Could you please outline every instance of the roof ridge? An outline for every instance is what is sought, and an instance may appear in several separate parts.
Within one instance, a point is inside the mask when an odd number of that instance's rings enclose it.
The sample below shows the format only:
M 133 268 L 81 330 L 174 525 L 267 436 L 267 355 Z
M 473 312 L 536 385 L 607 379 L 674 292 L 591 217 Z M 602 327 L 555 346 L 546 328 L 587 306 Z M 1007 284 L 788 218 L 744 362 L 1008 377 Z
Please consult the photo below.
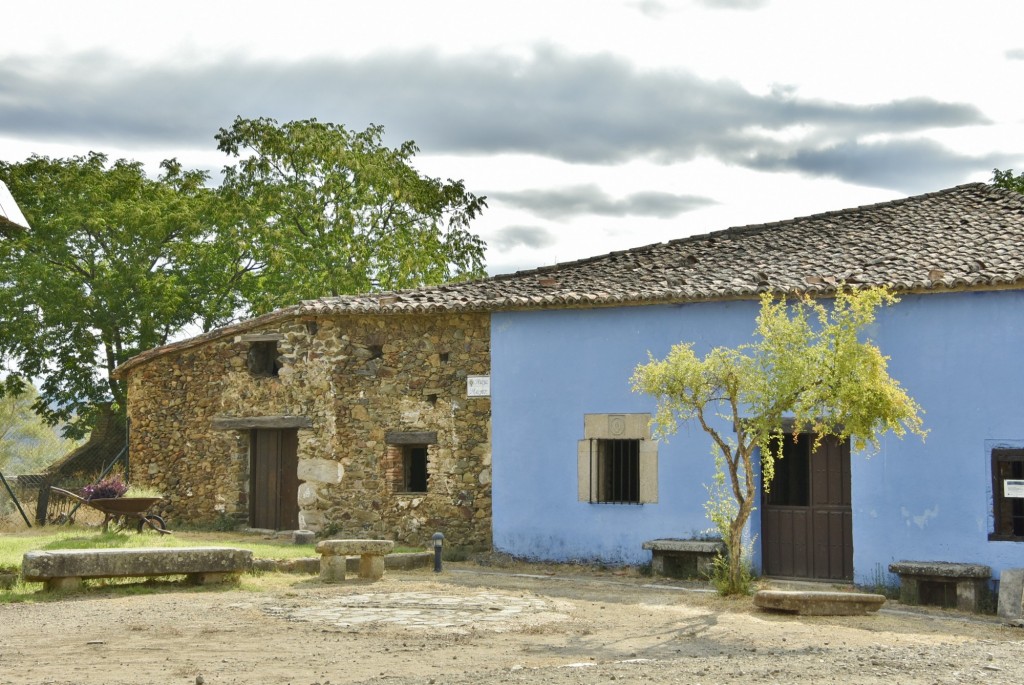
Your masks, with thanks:
M 964 191 L 968 189 L 993 188 L 996 187 L 980 181 L 955 186 L 941 190 L 924 193 L 913 196 L 896 198 L 892 200 L 878 202 L 794 217 L 787 219 L 770 222 L 740 225 L 700 234 L 696 234 L 667 241 L 669 245 L 720 237 L 727 235 L 751 235 L 765 230 L 787 226 L 800 222 L 848 215 L 856 212 L 876 210 L 880 208 L 897 206 L 925 199 Z

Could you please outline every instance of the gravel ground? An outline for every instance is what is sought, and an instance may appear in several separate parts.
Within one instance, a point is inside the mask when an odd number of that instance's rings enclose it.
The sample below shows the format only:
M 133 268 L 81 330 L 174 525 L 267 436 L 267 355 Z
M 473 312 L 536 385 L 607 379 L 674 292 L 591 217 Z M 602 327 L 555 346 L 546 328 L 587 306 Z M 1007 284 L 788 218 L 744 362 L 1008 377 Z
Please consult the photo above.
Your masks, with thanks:
M 1024 683 L 1024 629 L 1008 627 L 993 619 L 943 611 L 902 608 L 892 602 L 877 615 L 862 617 L 799 617 L 756 610 L 749 599 L 723 599 L 699 586 L 658 582 L 626 574 L 560 567 L 491 568 L 450 563 L 441 576 L 426 572 L 388 573 L 382 581 L 323 585 L 313 578 L 274 574 L 244 581 L 242 589 L 197 590 L 165 583 L 144 594 L 124 594 L 96 588 L 61 600 L 0 606 L 0 683 L 27 685 L 181 683 L 331 685 L 378 682 L 421 685 L 485 683 L 789 683 Z

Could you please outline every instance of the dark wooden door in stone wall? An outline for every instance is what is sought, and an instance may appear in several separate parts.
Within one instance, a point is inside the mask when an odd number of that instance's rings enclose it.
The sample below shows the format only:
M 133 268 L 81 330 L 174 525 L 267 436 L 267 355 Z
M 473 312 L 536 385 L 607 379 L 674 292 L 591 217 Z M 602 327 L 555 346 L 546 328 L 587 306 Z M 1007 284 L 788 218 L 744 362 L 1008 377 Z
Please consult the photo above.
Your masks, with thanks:
M 251 431 L 250 498 L 249 522 L 252 527 L 276 530 L 294 530 L 298 528 L 298 513 L 297 492 L 299 484 L 297 474 L 297 431 L 293 429 L 255 429 Z
M 851 488 L 849 442 L 840 443 L 834 438 L 827 438 L 815 452 L 811 453 L 812 437 L 803 433 L 795 444 L 788 435 L 784 443 L 784 457 L 775 464 L 775 476 L 768 494 L 763 498 L 762 515 L 762 545 L 764 573 L 770 576 L 828 580 L 853 580 L 853 562 Z

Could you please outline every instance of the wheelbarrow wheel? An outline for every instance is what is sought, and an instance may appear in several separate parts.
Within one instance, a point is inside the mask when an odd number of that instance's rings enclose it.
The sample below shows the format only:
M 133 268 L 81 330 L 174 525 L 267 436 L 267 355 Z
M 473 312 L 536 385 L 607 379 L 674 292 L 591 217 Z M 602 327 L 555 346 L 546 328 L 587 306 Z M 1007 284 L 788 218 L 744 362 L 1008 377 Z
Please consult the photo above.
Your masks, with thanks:
M 165 522 L 163 518 L 157 515 L 146 515 L 138 520 L 137 530 L 140 534 L 144 531 L 147 525 L 153 530 L 159 533 L 167 533 Z

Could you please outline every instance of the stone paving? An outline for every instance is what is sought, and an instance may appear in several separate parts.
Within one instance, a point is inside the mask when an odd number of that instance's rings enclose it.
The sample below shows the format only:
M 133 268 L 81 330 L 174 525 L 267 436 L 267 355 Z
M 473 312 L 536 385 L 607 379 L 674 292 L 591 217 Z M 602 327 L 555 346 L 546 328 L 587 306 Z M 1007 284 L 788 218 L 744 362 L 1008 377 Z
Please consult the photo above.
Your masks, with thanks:
M 483 592 L 468 596 L 454 596 L 433 592 L 394 592 L 350 595 L 328 598 L 314 606 L 263 606 L 264 613 L 293 621 L 317 623 L 339 627 L 353 628 L 382 623 L 416 629 L 460 629 L 471 625 L 478 629 L 500 631 L 568 619 L 553 602 L 541 598 L 494 592 Z

